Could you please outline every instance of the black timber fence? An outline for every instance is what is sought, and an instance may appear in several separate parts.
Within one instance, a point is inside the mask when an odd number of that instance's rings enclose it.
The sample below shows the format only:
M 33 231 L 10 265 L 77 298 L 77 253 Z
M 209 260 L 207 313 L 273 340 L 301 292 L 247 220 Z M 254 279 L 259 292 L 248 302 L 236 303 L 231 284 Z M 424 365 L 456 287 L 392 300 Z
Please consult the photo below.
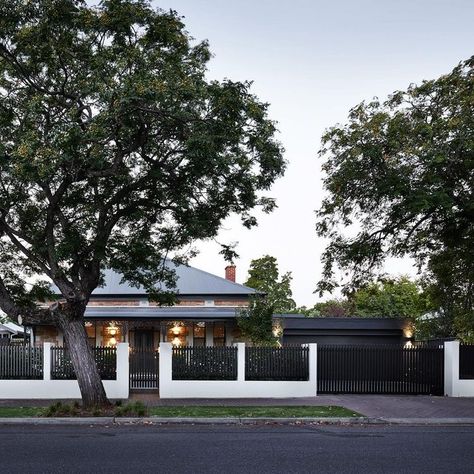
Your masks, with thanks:
M 237 347 L 173 347 L 172 352 L 172 380 L 237 380 Z
M 422 346 L 410 347 L 390 345 L 318 345 L 317 365 L 318 393 L 355 393 L 378 394 L 423 394 L 442 395 L 444 390 L 444 346 Z
M 247 347 L 245 354 L 245 380 L 251 380 L 299 381 L 305 381 L 309 379 L 309 347 L 305 346 L 285 346 L 281 347 Z
M 474 345 L 461 344 L 459 350 L 459 375 L 460 379 L 474 379 Z
M 76 379 L 76 375 L 72 363 L 67 347 L 51 347 L 51 378 L 57 380 L 72 380 Z M 92 349 L 99 373 L 102 380 L 116 380 L 116 348 L 112 347 L 92 347 Z
M 43 347 L 35 347 L 28 345 L 0 345 L 0 379 L 43 379 Z

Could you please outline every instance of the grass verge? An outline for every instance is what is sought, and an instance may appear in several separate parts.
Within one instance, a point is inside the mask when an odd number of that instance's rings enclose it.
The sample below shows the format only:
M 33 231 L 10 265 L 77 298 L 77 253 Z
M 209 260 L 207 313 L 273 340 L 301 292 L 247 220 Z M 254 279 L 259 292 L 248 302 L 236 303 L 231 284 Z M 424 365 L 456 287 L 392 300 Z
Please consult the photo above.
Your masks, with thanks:
M 337 406 L 216 406 L 177 406 L 145 407 L 139 403 L 116 407 L 112 412 L 104 413 L 83 413 L 79 410 L 76 414 L 73 408 L 65 410 L 63 405 L 61 410 L 53 410 L 49 407 L 0 407 L 0 418 L 62 416 L 132 416 L 187 417 L 203 417 L 210 418 L 214 417 L 267 418 L 333 417 L 358 417 L 362 415 L 351 410 Z
M 239 417 L 244 418 L 248 417 L 283 418 L 314 417 L 359 417 L 361 415 L 351 410 L 337 406 L 241 406 L 237 407 L 231 406 L 167 406 L 165 407 L 149 407 L 149 414 L 154 416 L 171 417 Z

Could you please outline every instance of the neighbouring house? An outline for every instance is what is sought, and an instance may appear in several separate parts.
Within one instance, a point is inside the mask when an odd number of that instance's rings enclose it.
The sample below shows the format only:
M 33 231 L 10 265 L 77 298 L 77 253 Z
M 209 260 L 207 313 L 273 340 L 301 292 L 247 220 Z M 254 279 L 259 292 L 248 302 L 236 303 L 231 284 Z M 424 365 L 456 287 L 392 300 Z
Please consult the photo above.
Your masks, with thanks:
M 132 348 L 157 348 L 161 342 L 171 342 L 175 345 L 208 346 L 224 346 L 239 341 L 239 333 L 236 316 L 239 309 L 248 306 L 250 297 L 257 295 L 258 291 L 235 282 L 236 268 L 232 265 L 225 268 L 225 279 L 190 266 L 176 265 L 169 261 L 168 265 L 172 266 L 176 272 L 177 278 L 176 286 L 177 300 L 175 306 L 161 306 L 149 300 L 144 289 L 134 287 L 123 281 L 121 275 L 111 270 L 105 270 L 105 284 L 94 291 L 91 297 L 85 313 L 85 326 L 91 345 L 102 346 L 113 346 L 118 342 L 129 342 Z M 36 346 L 48 341 L 59 345 L 63 345 L 63 336 L 55 326 L 33 326 L 33 341 Z
M 11 322 L 3 321 L 2 323 L 0 320 L 0 344 L 4 343 L 8 343 L 16 341 L 23 341 L 25 333 L 24 328 L 15 324 Z

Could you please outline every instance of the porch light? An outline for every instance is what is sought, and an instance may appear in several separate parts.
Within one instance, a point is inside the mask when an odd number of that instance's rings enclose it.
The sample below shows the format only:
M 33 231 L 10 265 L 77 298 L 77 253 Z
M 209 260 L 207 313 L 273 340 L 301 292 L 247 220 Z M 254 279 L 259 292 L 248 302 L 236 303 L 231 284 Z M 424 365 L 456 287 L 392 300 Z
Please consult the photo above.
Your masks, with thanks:
M 176 346 L 180 346 L 181 344 L 181 339 L 180 341 L 179 337 L 174 337 L 174 339 L 172 341 L 172 345 Z
M 107 330 L 108 334 L 113 337 L 117 335 L 118 328 L 115 324 L 111 323 L 108 327 Z
M 111 337 L 109 341 L 109 345 L 111 346 L 115 346 L 117 343 L 116 339 L 114 338 L 116 337 Z

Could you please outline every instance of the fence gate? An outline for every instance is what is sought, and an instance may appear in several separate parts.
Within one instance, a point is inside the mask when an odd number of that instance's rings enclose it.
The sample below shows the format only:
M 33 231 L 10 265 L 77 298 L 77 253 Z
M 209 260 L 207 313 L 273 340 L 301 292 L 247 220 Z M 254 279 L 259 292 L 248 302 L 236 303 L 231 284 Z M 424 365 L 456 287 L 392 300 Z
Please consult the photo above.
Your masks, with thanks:
M 132 348 L 129 357 L 129 363 L 130 389 L 157 389 L 159 385 L 159 354 L 158 350 L 145 348 Z
M 435 347 L 424 346 L 408 347 L 385 345 L 318 345 L 317 364 L 317 393 L 354 393 L 377 394 L 420 394 L 443 395 L 444 387 L 444 350 L 443 346 Z

